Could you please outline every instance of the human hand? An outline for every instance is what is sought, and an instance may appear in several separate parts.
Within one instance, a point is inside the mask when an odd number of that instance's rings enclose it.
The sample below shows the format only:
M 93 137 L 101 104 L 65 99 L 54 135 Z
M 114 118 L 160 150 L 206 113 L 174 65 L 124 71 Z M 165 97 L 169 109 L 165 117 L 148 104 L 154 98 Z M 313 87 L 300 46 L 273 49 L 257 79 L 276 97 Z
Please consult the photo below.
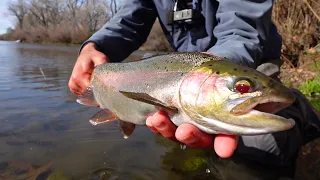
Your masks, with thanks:
M 238 141 L 238 137 L 236 136 L 219 134 L 214 137 L 210 135 L 203 132 L 193 125 L 189 124 L 183 124 L 178 127 L 174 125 L 166 114 L 162 112 L 158 112 L 152 116 L 148 117 L 146 121 L 146 125 L 155 133 L 160 133 L 165 137 L 172 140 L 177 140 L 185 144 L 190 147 L 195 148 L 202 148 L 209 147 L 213 145 L 215 151 L 220 157 L 225 158 L 231 157 L 237 147 Z M 201 53 L 211 54 L 212 53 L 206 52 Z
M 79 56 L 76 62 L 72 73 L 68 84 L 70 91 L 76 95 L 80 95 L 88 87 L 90 82 L 90 78 L 94 68 L 98 65 L 108 62 L 108 58 L 102 53 L 96 49 L 96 47 L 94 43 L 88 43 L 83 47 Z
M 183 124 L 177 127 L 173 124 L 165 113 L 160 111 L 156 113 L 152 116 L 148 117 L 146 121 L 146 125 L 155 133 L 160 133 L 165 137 L 172 140 L 177 140 L 185 144 L 190 147 L 195 148 L 202 148 L 209 147 L 214 145 L 214 150 L 219 156 L 223 158 L 231 157 L 237 146 L 238 141 L 236 136 L 219 134 L 214 137 L 210 135 L 203 132 L 196 127 L 190 124 Z

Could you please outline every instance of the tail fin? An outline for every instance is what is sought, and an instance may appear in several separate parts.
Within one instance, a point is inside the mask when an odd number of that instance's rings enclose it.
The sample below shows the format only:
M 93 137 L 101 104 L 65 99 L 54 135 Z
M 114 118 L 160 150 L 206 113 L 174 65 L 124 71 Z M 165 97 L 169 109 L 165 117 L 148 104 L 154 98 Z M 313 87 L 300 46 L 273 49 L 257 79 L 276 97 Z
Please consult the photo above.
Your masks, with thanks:
M 80 104 L 82 104 L 88 106 L 95 106 L 99 107 L 99 105 L 96 101 L 93 93 L 93 89 L 92 86 L 89 86 L 79 97 L 78 95 L 78 99 L 76 101 Z

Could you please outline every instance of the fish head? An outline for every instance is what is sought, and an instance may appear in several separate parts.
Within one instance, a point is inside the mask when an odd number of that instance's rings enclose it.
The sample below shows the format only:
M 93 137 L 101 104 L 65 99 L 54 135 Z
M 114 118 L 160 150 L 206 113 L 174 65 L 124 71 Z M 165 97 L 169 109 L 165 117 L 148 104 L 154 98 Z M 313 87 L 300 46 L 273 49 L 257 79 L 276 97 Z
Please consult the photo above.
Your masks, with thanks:
M 204 63 L 188 74 L 182 82 L 179 92 L 179 98 L 182 109 L 192 120 L 196 124 L 209 131 L 227 134 L 236 134 L 251 135 L 262 134 L 280 131 L 287 130 L 293 127 L 295 123 L 293 120 L 282 117 L 274 114 L 287 107 L 295 101 L 295 97 L 292 91 L 279 82 L 251 68 L 226 60 L 210 61 Z

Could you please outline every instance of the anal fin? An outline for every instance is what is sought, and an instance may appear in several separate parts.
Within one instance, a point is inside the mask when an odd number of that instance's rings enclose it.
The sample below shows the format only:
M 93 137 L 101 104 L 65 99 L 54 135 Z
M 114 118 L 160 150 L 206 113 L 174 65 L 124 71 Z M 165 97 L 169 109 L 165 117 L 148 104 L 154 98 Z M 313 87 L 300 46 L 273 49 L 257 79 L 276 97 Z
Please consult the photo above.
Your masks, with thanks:
M 169 105 L 145 93 L 128 92 L 124 91 L 118 91 L 121 93 L 125 96 L 132 99 L 149 104 L 157 106 L 170 111 L 177 112 L 178 112 L 178 109 L 176 107 L 172 106 Z
M 120 128 L 124 138 L 127 139 L 134 131 L 136 125 L 132 123 L 120 120 L 119 123 Z
M 82 104 L 88 106 L 95 106 L 99 107 L 99 105 L 96 101 L 93 93 L 92 88 L 90 85 L 79 97 L 78 95 L 78 99 L 76 101 L 80 104 Z
M 98 112 L 93 116 L 91 117 L 89 121 L 92 125 L 96 125 L 108 122 L 115 120 L 116 120 L 120 119 L 111 111 L 107 109 L 104 109 Z

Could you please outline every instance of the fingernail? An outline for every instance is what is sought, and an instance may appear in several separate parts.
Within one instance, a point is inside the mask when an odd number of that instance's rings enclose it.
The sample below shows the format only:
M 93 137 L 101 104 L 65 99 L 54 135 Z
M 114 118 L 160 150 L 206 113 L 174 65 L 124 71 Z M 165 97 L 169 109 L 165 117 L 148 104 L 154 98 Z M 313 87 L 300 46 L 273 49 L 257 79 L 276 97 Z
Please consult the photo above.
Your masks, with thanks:
M 156 127 L 155 128 L 162 130 L 165 128 L 165 123 L 161 122 L 159 123 L 152 124 Z
M 190 145 L 191 144 L 193 144 L 197 142 L 199 140 L 197 138 L 190 136 L 191 137 L 187 137 L 184 141 L 186 143 Z
M 152 117 L 150 117 L 146 119 L 146 124 L 148 127 L 152 127 L 152 124 L 150 118 Z
M 188 144 L 191 144 L 196 142 L 198 140 L 193 133 L 189 133 L 189 134 L 181 138 L 183 139 L 181 139 L 184 143 Z

